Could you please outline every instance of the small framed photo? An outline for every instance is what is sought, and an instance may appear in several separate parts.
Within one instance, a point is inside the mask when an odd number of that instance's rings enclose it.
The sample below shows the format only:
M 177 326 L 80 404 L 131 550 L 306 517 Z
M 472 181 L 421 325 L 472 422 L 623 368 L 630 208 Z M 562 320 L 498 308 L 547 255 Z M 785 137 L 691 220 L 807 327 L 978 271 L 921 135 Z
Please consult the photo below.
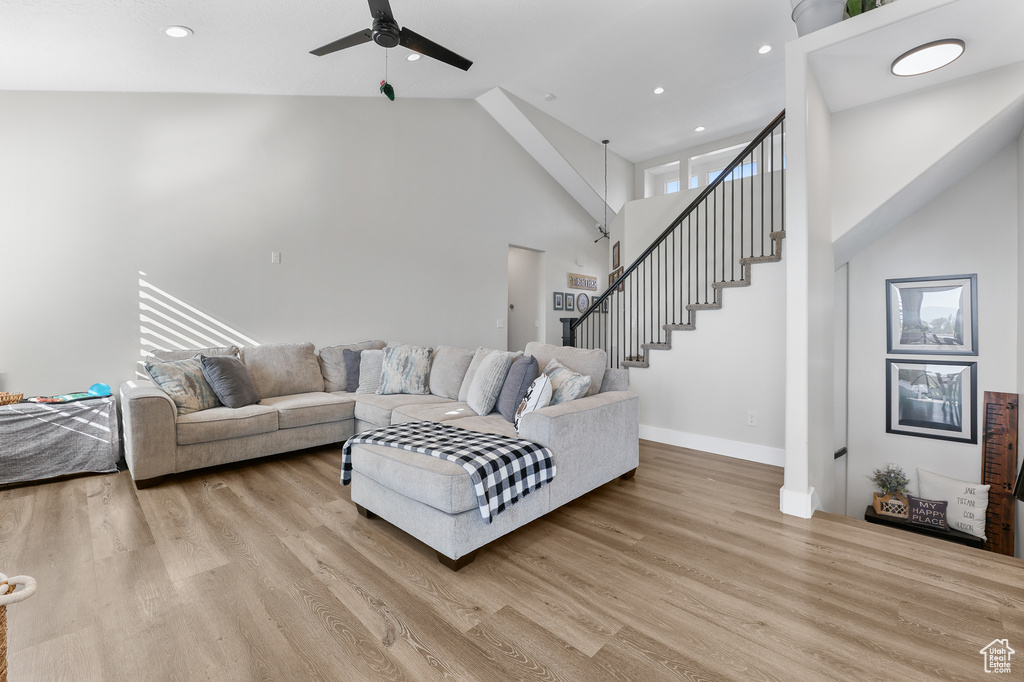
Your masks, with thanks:
M 888 353 L 956 355 L 977 355 L 977 274 L 920 278 L 886 279 Z
M 616 241 L 612 248 L 612 269 L 614 270 L 620 267 L 620 242 Z
M 553 292 L 553 310 L 558 311 L 564 310 L 564 294 L 561 292 Z
M 976 404 L 977 388 L 976 362 L 907 360 L 886 359 L 886 431 L 889 433 L 977 444 Z
M 568 292 L 564 294 L 565 311 L 574 311 L 575 309 L 574 305 L 575 301 L 574 299 L 575 295 Z

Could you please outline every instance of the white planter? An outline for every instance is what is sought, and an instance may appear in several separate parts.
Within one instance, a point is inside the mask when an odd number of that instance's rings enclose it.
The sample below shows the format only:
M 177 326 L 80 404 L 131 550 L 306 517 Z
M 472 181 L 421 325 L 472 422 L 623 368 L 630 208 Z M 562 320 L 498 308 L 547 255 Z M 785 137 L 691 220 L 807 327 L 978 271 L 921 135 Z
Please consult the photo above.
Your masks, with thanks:
M 792 0 L 793 4 L 792 20 L 796 23 L 798 35 L 802 36 L 838 22 L 842 20 L 846 4 L 845 0 Z

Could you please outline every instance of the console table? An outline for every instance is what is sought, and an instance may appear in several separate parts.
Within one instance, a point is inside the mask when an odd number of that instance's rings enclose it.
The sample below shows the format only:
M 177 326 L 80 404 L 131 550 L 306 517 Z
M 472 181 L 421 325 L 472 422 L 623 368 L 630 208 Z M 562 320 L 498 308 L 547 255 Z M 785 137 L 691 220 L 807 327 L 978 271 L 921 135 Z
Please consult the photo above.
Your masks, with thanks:
M 0 485 L 29 482 L 78 473 L 115 473 L 120 455 L 120 442 L 115 397 L 108 396 L 66 403 L 41 403 L 23 402 L 0 407 Z
M 945 531 L 909 523 L 906 519 L 881 515 L 877 513 L 872 505 L 868 505 L 865 512 L 865 522 L 896 527 L 911 532 L 941 538 L 952 542 L 982 549 L 985 541 L 981 538 L 952 529 Z

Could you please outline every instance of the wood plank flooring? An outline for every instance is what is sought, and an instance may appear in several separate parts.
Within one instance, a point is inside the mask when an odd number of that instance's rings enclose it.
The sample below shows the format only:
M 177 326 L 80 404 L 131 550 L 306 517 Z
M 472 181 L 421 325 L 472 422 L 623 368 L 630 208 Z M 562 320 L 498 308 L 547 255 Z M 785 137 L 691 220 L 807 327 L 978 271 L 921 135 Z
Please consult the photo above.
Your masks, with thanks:
M 437 563 L 433 551 L 381 520 L 362 519 L 339 482 L 340 448 L 328 447 L 183 476 L 138 492 L 127 473 L 84 477 L 0 491 L 0 572 L 33 575 L 40 584 L 35 597 L 8 608 L 10 680 L 219 680 L 496 680 L 909 680 L 973 680 L 985 678 L 980 649 L 998 637 L 1024 652 L 1024 565 L 1021 561 L 841 516 L 819 513 L 809 520 L 783 516 L 778 510 L 781 469 L 641 441 L 641 464 L 634 480 L 609 484 L 481 550 L 475 562 L 456 574 Z M 1024 653 L 1012 671 L 1024 679 Z

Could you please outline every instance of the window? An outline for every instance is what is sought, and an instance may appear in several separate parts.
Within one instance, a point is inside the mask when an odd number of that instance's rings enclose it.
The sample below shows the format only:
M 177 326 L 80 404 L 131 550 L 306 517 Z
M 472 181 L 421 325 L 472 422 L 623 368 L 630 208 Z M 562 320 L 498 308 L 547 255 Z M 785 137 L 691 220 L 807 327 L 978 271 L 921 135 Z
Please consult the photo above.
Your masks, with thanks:
M 679 192 L 682 186 L 680 179 L 680 161 L 674 161 L 645 169 L 644 173 L 645 183 L 645 189 L 644 194 L 645 198 Z
M 727 165 L 733 161 L 746 147 L 746 142 L 695 156 L 689 158 L 689 166 L 690 188 L 693 189 L 710 184 L 716 180 Z M 725 180 L 729 181 L 743 179 L 774 170 L 785 169 L 785 159 L 782 152 L 780 135 L 776 137 L 772 148 L 757 149 L 752 157 L 747 156 L 744 163 L 733 170 Z
M 665 194 L 676 193 L 680 191 L 680 180 L 676 178 L 665 183 Z

